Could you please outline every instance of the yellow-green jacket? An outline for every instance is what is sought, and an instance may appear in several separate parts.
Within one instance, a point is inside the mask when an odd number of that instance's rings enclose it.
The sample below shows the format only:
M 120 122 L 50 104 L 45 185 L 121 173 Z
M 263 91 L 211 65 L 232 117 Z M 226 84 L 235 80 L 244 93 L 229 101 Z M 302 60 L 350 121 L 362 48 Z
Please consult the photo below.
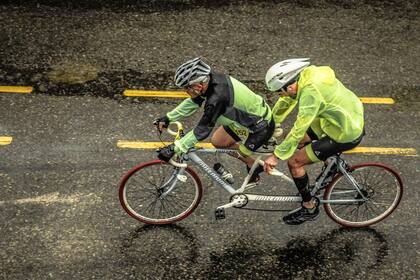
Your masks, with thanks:
M 309 66 L 302 71 L 297 82 L 298 90 L 296 97 L 281 97 L 276 103 L 273 109 L 273 117 L 276 123 L 282 123 L 298 103 L 298 115 L 293 127 L 282 143 L 276 147 L 274 153 L 279 159 L 286 160 L 294 154 L 300 141 L 304 136 L 310 126 L 319 138 L 327 135 L 336 142 L 343 143 L 351 142 L 360 136 L 363 130 L 364 123 L 363 106 L 360 100 L 353 92 L 349 90 L 336 78 L 333 70 L 327 66 Z

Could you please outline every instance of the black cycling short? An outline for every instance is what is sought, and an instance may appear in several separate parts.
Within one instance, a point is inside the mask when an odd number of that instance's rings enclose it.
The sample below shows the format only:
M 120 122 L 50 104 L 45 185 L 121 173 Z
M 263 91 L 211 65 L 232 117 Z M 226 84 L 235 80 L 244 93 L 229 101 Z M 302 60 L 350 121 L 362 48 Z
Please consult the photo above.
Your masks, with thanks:
M 244 146 L 249 150 L 254 152 L 264 144 L 266 144 L 268 141 L 272 136 L 274 132 L 275 127 L 275 123 L 272 119 L 269 123 L 268 121 L 264 120 L 254 132 L 250 133 L 249 133 L 248 137 L 245 141 Z M 224 130 L 237 142 L 243 141 L 242 140 L 231 128 L 227 126 L 223 126 Z
M 310 144 L 305 146 L 305 148 L 309 158 L 314 162 L 319 161 L 325 161 L 329 157 L 342 152 L 348 150 L 352 149 L 359 145 L 362 140 L 365 133 L 364 129 L 362 133 L 358 138 L 353 141 L 345 143 L 339 143 L 327 136 L 318 139 L 317 135 L 313 131 L 310 127 L 307 132 L 306 132 L 312 141 Z

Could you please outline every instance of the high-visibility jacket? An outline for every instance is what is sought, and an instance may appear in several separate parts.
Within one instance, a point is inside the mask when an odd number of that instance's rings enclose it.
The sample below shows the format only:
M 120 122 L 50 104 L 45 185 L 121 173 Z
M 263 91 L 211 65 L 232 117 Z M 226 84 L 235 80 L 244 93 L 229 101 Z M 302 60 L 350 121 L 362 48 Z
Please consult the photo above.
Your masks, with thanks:
M 248 87 L 232 77 L 227 75 L 212 72 L 210 76 L 209 86 L 204 94 L 195 98 L 187 98 L 171 111 L 166 114 L 170 121 L 175 121 L 191 115 L 204 103 L 204 113 L 196 127 L 179 140 L 175 141 L 175 151 L 185 153 L 199 141 L 203 140 L 209 136 L 216 124 L 229 126 L 234 131 L 241 130 L 245 130 L 249 133 L 254 131 L 262 121 L 271 121 L 271 110 L 262 97 L 251 91 Z M 242 153 L 248 155 L 253 153 L 242 144 L 238 147 Z
M 298 91 L 296 97 L 280 97 L 273 108 L 273 117 L 276 124 L 281 124 L 298 104 L 298 115 L 293 127 L 281 144 L 277 146 L 274 152 L 279 159 L 286 160 L 292 156 L 295 152 L 299 143 L 310 126 L 316 135 L 320 138 L 326 135 L 338 143 L 345 143 L 350 142 L 358 138 L 362 133 L 364 125 L 363 105 L 360 100 L 353 92 L 348 89 L 336 78 L 333 70 L 327 66 L 309 66 L 301 72 L 297 82 Z

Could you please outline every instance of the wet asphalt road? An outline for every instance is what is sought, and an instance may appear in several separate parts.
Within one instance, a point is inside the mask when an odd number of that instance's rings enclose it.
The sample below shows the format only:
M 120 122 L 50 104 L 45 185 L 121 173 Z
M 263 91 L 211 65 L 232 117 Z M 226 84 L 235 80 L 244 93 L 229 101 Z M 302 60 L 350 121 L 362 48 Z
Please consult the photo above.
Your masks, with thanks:
M 30 95 L 0 94 L 0 135 L 13 136 L 11 145 L 0 146 L 0 279 L 336 279 L 417 279 L 420 273 L 418 215 L 419 158 L 377 155 L 346 155 L 349 162 L 382 161 L 400 170 L 406 187 L 403 199 L 397 211 L 381 224 L 365 230 L 349 230 L 341 228 L 323 215 L 318 221 L 297 227 L 285 226 L 279 222 L 282 213 L 228 210 L 226 220 L 214 221 L 213 209 L 227 201 L 225 193 L 203 177 L 205 189 L 203 201 L 191 217 L 171 227 L 146 227 L 128 216 L 119 205 L 117 187 L 122 176 L 132 166 L 155 157 L 153 152 L 117 148 L 117 140 L 159 141 L 150 124 L 156 116 L 175 107 L 177 101 L 156 101 L 121 98 L 123 88 L 172 88 L 170 77 L 178 64 L 190 56 L 203 55 L 218 70 L 227 72 L 247 82 L 249 86 L 264 94 L 262 78 L 266 69 L 276 60 L 291 56 L 310 56 L 316 64 L 328 64 L 335 68 L 340 78 L 361 96 L 393 96 L 398 102 L 394 105 L 365 105 L 368 135 L 362 146 L 409 147 L 420 151 L 419 68 L 420 39 L 418 10 L 411 0 L 399 5 L 363 5 L 350 0 L 343 6 L 327 0 L 314 7 L 302 0 L 298 6 L 289 2 L 230 2 L 216 5 L 209 1 L 177 2 L 167 10 L 156 4 L 128 1 L 123 6 L 107 3 L 102 7 L 58 4 L 53 1 L 15 5 L 6 3 L 0 5 L 0 85 L 32 85 L 36 91 Z M 264 187 L 268 192 L 295 193 L 294 189 L 266 177 Z M 238 173 L 245 169 L 238 162 L 231 166 Z M 320 166 L 309 168 L 312 180 Z M 195 121 L 190 118 L 185 124 L 191 128 Z

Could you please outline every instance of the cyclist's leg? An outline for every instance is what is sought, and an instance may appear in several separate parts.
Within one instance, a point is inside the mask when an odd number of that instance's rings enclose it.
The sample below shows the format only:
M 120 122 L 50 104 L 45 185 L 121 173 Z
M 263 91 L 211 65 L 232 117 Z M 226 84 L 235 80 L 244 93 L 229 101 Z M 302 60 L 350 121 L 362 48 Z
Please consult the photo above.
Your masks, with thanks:
M 329 157 L 345 150 L 352 149 L 360 143 L 363 137 L 364 133 L 357 139 L 349 143 L 338 143 L 327 136 L 315 141 L 296 152 L 288 161 L 288 166 L 294 181 L 298 189 L 303 201 L 302 204 L 303 207 L 292 212 L 282 219 L 288 224 L 294 224 L 296 225 L 308 220 L 313 220 L 318 216 L 319 212 L 311 195 L 309 188 L 309 181 L 308 176 L 305 171 L 304 166 L 319 161 L 324 161 Z
M 306 149 L 300 149 L 288 160 L 287 164 L 290 172 L 297 188 L 299 192 L 302 197 L 303 202 L 303 206 L 307 208 L 314 208 L 314 202 L 311 195 L 309 188 L 309 178 L 305 170 L 305 166 L 313 163 L 313 162 L 308 155 Z M 309 146 L 311 145 L 306 145 Z
M 211 140 L 212 145 L 216 147 L 217 148 L 237 148 L 238 146 L 237 142 L 241 141 L 241 138 L 234 133 L 229 127 L 225 126 L 219 126 L 213 134 Z
M 338 153 L 352 149 L 359 145 L 365 135 L 364 130 L 361 135 L 356 139 L 350 142 L 344 143 L 339 143 L 327 136 L 324 137 L 319 140 L 314 141 L 309 145 L 305 146 L 306 153 L 313 162 L 324 161 L 328 158 Z
M 229 126 L 220 126 L 214 133 L 211 139 L 211 143 L 217 148 L 226 148 L 238 150 L 238 152 L 230 153 L 231 156 L 240 160 L 249 166 L 252 166 L 254 159 L 243 154 L 239 152 L 239 146 L 238 142 L 242 141 L 241 137 L 236 134 Z M 245 133 L 241 136 L 246 136 Z
M 309 187 L 309 178 L 304 168 L 304 166 L 311 164 L 312 160 L 308 156 L 305 149 L 299 149 L 288 161 L 288 166 L 291 173 L 296 186 L 302 198 L 302 206 L 283 217 L 283 221 L 287 224 L 293 225 L 297 225 L 302 223 L 306 221 L 315 220 L 319 215 L 319 208 L 315 201 L 312 197 Z
M 249 172 L 255 160 L 251 155 L 253 153 L 263 145 L 267 143 L 271 138 L 274 132 L 275 128 L 275 124 L 273 120 L 269 122 L 265 121 L 265 125 L 260 129 L 254 133 L 250 133 L 248 137 L 243 145 L 240 149 L 242 155 L 247 156 L 249 160 L 247 164 L 247 171 Z M 263 172 L 264 170 L 263 166 L 258 165 L 251 176 L 249 183 L 258 182 L 260 179 L 259 174 Z

